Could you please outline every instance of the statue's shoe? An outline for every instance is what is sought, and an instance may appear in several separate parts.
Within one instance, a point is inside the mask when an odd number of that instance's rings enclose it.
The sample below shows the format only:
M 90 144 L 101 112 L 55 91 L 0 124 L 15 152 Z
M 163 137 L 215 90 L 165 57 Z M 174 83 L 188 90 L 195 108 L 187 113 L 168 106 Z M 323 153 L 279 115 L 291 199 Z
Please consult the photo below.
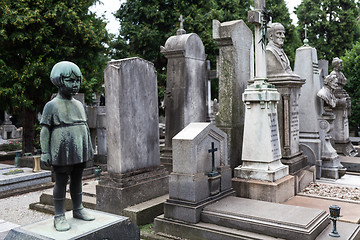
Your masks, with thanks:
M 96 218 L 87 212 L 89 211 L 87 211 L 83 208 L 77 210 L 73 210 L 73 217 L 79 219 L 81 219 L 87 221 L 92 221 Z
M 54 218 L 54 226 L 57 231 L 66 231 L 70 229 L 70 226 L 67 221 L 64 214 L 60 215 L 55 215 Z

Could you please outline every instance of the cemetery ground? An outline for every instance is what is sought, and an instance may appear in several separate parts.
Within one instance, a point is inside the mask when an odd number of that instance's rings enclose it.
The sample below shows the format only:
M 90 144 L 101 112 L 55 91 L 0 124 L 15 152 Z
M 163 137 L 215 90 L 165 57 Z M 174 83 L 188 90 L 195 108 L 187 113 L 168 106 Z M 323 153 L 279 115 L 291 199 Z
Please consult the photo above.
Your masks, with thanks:
M 341 207 L 341 216 L 340 221 L 355 223 L 360 224 L 360 173 L 349 172 L 343 178 L 336 180 L 332 180 L 323 178 L 307 186 L 304 190 L 294 197 L 285 202 L 284 204 L 307 207 L 321 209 L 328 212 L 329 206 L 335 204 Z M 45 189 L 36 190 L 32 190 L 28 188 L 15 192 L 13 196 L 9 196 L 0 198 L 0 204 L 2 207 L 2 211 L 0 211 L 0 239 L 4 239 L 9 230 L 18 226 L 30 224 L 48 218 L 52 218 L 51 209 L 46 213 L 31 209 L 30 205 L 38 203 L 41 196 L 48 194 L 51 198 L 52 184 L 47 185 L 42 187 Z M 156 236 L 152 224 L 140 226 L 141 232 L 141 239 L 170 239 L 165 237 Z M 98 182 L 95 178 L 90 178 L 83 181 L 84 191 L 88 195 L 95 194 L 95 187 Z M 10 159 L 1 161 L 0 164 L 13 165 L 15 161 Z M 93 200 L 93 205 L 86 207 L 94 208 L 95 203 Z M 91 203 L 91 200 L 86 201 Z

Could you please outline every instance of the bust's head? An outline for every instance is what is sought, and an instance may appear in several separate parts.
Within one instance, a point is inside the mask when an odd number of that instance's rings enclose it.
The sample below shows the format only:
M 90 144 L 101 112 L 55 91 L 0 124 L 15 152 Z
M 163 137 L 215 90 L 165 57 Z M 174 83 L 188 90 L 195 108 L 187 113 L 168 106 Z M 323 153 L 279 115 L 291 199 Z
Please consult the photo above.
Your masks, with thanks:
M 338 80 L 336 75 L 335 74 L 331 74 L 327 76 L 326 76 L 324 80 L 324 86 L 325 86 L 331 89 L 331 90 L 335 90 L 338 86 Z
M 332 65 L 335 71 L 339 71 L 342 70 L 342 60 L 340 58 L 336 57 L 335 57 L 332 62 Z
M 280 23 L 273 23 L 271 24 L 270 24 L 268 29 L 267 30 L 267 36 L 269 43 L 271 43 L 280 48 L 283 46 L 285 37 L 285 30 L 284 26 Z

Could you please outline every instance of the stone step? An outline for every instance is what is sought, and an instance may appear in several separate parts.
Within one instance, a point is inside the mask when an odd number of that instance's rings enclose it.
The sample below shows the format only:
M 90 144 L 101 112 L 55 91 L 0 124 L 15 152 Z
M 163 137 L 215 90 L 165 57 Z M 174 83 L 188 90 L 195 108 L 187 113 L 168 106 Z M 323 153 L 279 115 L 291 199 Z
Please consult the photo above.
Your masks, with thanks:
M 222 226 L 216 224 L 200 222 L 195 224 L 186 223 L 181 221 L 177 221 L 164 218 L 162 214 L 155 219 L 155 228 L 156 236 L 164 237 L 164 240 L 171 239 L 195 239 L 218 240 L 280 240 L 284 240 L 281 238 L 268 236 L 263 234 L 256 233 Z M 157 240 L 158 238 L 149 235 L 149 240 Z M 162 238 L 159 239 L 163 240 Z
M 164 203 L 169 197 L 168 193 L 165 195 L 161 196 L 142 203 L 134 205 L 135 206 L 128 207 L 123 210 L 123 215 L 130 218 L 131 219 L 139 226 L 147 224 L 153 222 L 154 218 L 164 213 Z
M 329 225 L 330 221 L 326 212 L 322 210 L 287 205 L 235 197 L 228 197 L 205 207 L 201 215 L 201 221 L 207 223 L 216 224 L 225 227 L 268 235 L 274 237 L 278 237 L 288 239 L 294 239 L 313 240 Z

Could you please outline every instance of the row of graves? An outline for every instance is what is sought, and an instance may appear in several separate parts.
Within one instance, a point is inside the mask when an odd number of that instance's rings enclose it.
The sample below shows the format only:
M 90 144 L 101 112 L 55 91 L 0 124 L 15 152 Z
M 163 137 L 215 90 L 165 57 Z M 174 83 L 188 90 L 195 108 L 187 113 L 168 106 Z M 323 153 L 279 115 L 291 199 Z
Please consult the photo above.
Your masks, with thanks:
M 336 181 L 346 174 L 345 162 L 355 170 L 358 163 L 357 152 L 349 139 L 348 118 L 351 100 L 343 88 L 345 81 L 338 58 L 334 62 L 334 71 L 328 74 L 326 62 L 318 61 L 316 50 L 306 43 L 296 51 L 295 67 L 293 72 L 283 48 L 284 28 L 280 23 L 267 23 L 262 17 L 265 1 L 255 0 L 255 11 L 249 12 L 249 21 L 255 28 L 254 35 L 243 20 L 225 22 L 213 21 L 213 37 L 220 48 L 216 71 L 210 70 L 203 43 L 197 34 L 184 32 L 182 19 L 177 35 L 169 38 L 160 50 L 168 60 L 167 71 L 167 85 L 164 102 L 166 119 L 165 142 L 161 149 L 159 143 L 159 126 L 157 80 L 156 71 L 152 63 L 140 58 L 132 58 L 110 61 L 105 70 L 105 83 L 106 103 L 104 107 L 95 107 L 88 112 L 90 121 L 97 122 L 89 127 L 98 141 L 99 162 L 106 163 L 107 171 L 102 173 L 101 179 L 92 189 L 95 200 L 92 210 L 96 218 L 93 223 L 76 223 L 67 233 L 57 232 L 51 227 L 51 221 L 24 226 L 11 231 L 8 236 L 31 236 L 35 239 L 45 239 L 38 236 L 96 239 L 102 238 L 115 239 L 140 239 L 139 229 L 136 225 L 153 222 L 157 235 L 171 239 L 325 239 L 341 234 L 339 239 L 360 239 L 358 220 L 354 222 L 337 221 L 340 215 L 340 207 L 334 205 L 330 207 L 330 215 L 325 210 L 285 204 L 290 199 L 294 199 L 309 183 L 326 179 Z M 210 80 L 215 77 L 219 78 L 219 103 L 217 112 L 211 112 Z M 161 199 L 156 210 L 144 210 L 139 217 L 129 214 L 130 210 L 148 204 L 155 199 Z M 262 45 L 263 27 L 267 28 L 269 43 L 266 47 Z M 131 216 L 133 223 L 127 218 L 118 215 Z

